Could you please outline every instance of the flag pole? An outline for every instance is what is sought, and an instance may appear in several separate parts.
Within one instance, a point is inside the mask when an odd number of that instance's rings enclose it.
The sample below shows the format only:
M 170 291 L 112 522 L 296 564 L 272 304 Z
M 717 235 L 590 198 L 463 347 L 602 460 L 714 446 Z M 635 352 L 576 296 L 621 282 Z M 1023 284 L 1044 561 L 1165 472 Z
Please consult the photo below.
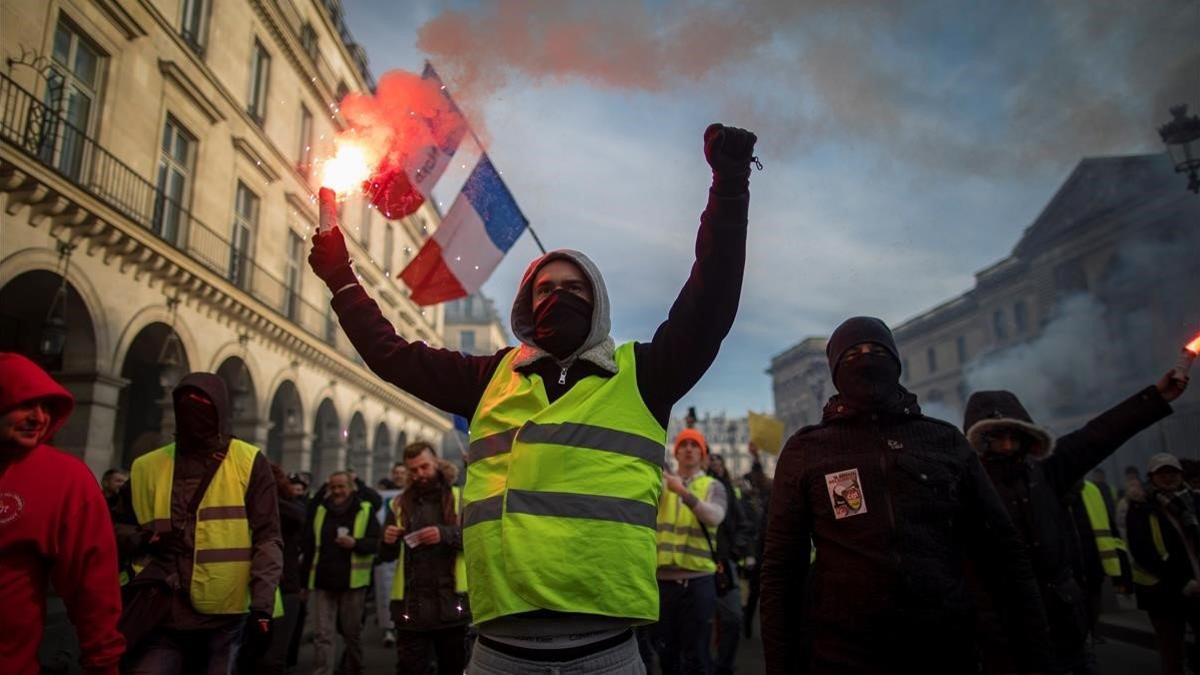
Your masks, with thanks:
M 481 153 L 486 155 L 485 146 L 465 117 L 459 109 L 463 119 L 465 128 L 475 142 Z M 530 223 L 526 222 L 526 227 L 540 251 L 542 255 L 546 255 L 547 251 L 540 238 Z M 448 90 L 443 82 L 442 87 L 442 93 L 450 102 L 454 108 L 458 108 Z M 435 70 L 427 59 L 425 62 L 425 68 L 432 72 L 437 79 L 441 81 Z M 497 168 L 497 173 L 502 174 Z

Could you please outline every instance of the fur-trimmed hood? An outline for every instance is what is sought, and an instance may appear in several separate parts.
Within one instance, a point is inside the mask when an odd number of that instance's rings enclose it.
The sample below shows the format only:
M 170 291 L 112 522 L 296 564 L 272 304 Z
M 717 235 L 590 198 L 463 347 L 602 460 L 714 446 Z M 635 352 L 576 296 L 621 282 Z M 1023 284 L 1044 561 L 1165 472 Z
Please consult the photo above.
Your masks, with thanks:
M 511 327 L 513 334 L 521 343 L 518 353 L 513 362 L 514 369 L 527 366 L 541 359 L 554 357 L 534 343 L 533 285 L 537 272 L 548 263 L 557 260 L 566 260 L 578 266 L 592 285 L 593 311 L 591 331 L 578 350 L 563 361 L 568 362 L 578 359 L 589 362 L 608 372 L 616 374 L 617 370 L 614 354 L 615 344 L 610 336 L 611 322 L 609 299 L 603 277 L 594 262 L 581 252 L 567 249 L 559 249 L 548 253 L 534 260 L 528 267 L 523 277 L 513 304 L 511 315 Z
M 991 431 L 1006 429 L 1019 431 L 1028 436 L 1032 442 L 1027 455 L 1036 460 L 1044 459 L 1052 454 L 1055 441 L 1053 435 L 1045 428 L 1035 423 L 1014 393 L 1003 390 L 975 392 L 968 400 L 964 417 L 963 431 L 975 451 L 982 456 L 986 449 L 985 435 Z

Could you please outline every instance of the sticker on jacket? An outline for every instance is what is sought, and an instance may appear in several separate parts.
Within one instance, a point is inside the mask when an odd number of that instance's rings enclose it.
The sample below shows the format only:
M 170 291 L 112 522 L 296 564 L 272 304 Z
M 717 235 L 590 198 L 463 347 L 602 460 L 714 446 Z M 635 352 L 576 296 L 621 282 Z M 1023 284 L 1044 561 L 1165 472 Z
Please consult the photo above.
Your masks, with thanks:
M 827 489 L 836 520 L 867 513 L 867 506 L 863 495 L 858 468 L 825 474 Z

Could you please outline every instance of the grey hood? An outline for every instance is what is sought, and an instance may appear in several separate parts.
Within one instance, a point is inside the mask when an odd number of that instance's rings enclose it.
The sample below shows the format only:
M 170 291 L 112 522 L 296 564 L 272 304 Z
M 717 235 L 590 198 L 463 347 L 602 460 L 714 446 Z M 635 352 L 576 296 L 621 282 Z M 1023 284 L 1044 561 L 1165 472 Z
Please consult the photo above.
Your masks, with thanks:
M 589 362 L 611 373 L 618 372 L 614 356 L 615 344 L 610 336 L 611 326 L 610 303 L 603 277 L 595 263 L 581 252 L 567 249 L 559 249 L 548 253 L 534 260 L 528 267 L 523 277 L 513 304 L 511 316 L 511 329 L 521 345 L 513 363 L 514 369 L 531 364 L 541 359 L 554 357 L 534 343 L 533 285 L 536 274 L 547 263 L 557 260 L 567 260 L 577 265 L 591 284 L 593 296 L 593 310 L 591 330 L 581 347 L 564 362 L 570 362 L 577 359 Z

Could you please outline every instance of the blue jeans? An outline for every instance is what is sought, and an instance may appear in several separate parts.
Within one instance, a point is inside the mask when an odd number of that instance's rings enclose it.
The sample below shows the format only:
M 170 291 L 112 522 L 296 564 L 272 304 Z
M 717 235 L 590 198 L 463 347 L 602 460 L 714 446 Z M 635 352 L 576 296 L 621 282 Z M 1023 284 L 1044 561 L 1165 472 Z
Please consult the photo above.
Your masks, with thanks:
M 649 631 L 652 646 L 658 655 L 663 675 L 712 675 L 713 665 L 709 647 L 712 635 L 712 622 L 716 607 L 716 589 L 714 575 L 705 576 L 681 581 L 659 581 L 660 597 L 660 615 L 658 623 L 651 626 Z
M 229 675 L 233 673 L 244 630 L 245 618 L 239 617 L 223 627 L 205 630 L 181 630 L 163 629 L 148 636 L 130 661 L 131 665 L 125 675 L 172 675 L 182 673 L 209 675 Z

